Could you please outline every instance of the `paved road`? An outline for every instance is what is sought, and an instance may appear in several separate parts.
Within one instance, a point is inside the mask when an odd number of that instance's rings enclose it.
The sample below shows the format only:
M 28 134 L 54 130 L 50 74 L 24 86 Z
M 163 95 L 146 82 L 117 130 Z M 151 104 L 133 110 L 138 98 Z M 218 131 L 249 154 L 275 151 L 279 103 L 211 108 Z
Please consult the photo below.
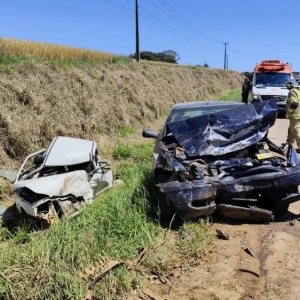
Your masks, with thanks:
M 282 142 L 283 143 L 286 142 L 288 129 L 289 124 L 289 120 L 287 119 L 277 119 L 275 125 L 271 127 L 268 134 L 268 138 L 273 141 L 276 145 L 280 146 Z

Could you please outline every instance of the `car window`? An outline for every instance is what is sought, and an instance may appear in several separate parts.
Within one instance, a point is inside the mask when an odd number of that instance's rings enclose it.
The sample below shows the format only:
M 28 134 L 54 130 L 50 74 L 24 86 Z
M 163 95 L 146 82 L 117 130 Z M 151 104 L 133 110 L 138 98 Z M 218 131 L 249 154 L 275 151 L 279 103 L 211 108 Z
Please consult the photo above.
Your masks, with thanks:
M 286 83 L 290 81 L 296 84 L 297 83 L 295 79 L 295 78 L 292 77 L 291 74 L 285 73 L 258 73 L 260 74 L 256 74 L 255 81 L 255 85 L 268 86 L 280 87 L 284 87 Z
M 176 109 L 172 111 L 171 112 L 167 120 L 167 122 L 174 122 L 186 119 L 203 115 L 205 115 L 218 112 L 224 110 L 235 107 L 235 105 L 223 105 L 219 106 L 206 106 L 194 108 Z

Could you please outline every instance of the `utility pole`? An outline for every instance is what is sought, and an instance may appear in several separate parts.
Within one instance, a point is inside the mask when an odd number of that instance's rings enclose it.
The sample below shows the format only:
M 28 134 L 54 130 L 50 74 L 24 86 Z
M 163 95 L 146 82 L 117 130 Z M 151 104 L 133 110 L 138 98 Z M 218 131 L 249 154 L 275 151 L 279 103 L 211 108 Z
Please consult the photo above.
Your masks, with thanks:
M 228 59 L 229 55 L 227 55 L 226 58 L 226 69 L 228 69 Z
M 138 0 L 135 1 L 136 17 L 136 61 L 138 62 L 140 61 L 140 57 L 139 40 L 139 26 L 138 9 Z
M 225 46 L 224 61 L 224 69 L 226 69 L 227 65 L 227 58 L 226 49 L 226 45 L 229 44 L 228 42 L 224 43 L 223 43 Z

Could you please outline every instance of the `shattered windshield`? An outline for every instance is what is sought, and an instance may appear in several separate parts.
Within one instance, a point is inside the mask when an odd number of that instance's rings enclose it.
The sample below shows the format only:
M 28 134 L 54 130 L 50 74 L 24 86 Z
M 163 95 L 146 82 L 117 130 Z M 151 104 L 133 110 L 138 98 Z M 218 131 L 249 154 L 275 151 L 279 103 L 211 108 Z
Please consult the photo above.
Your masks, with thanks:
M 258 142 L 264 138 L 269 128 L 275 123 L 277 115 L 277 105 L 275 100 L 271 100 L 247 105 L 234 105 L 231 107 L 220 107 L 214 112 L 209 110 L 204 114 L 188 118 L 174 118 L 166 124 L 168 135 L 173 135 L 176 139 L 180 147 L 184 148 L 187 156 L 196 156 L 211 155 L 216 156 L 240 150 Z

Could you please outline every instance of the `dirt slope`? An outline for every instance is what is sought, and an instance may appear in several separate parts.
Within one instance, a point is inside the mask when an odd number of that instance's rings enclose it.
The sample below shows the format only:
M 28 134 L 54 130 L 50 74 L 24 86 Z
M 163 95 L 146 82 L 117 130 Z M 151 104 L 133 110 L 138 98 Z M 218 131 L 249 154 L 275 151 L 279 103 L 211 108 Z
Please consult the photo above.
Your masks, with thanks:
M 67 135 L 104 141 L 113 140 L 117 129 L 123 126 L 141 128 L 145 125 L 147 120 L 151 122 L 167 112 L 174 103 L 199 99 L 209 99 L 216 98 L 221 94 L 225 94 L 234 89 L 240 88 L 244 76 L 239 73 L 227 70 L 220 70 L 197 67 L 159 66 L 146 64 L 118 65 L 99 65 L 99 67 L 74 67 L 66 69 L 59 68 L 49 64 L 38 64 L 28 62 L 9 67 L 5 71 L 0 68 L 0 166 L 14 169 L 23 157 L 29 153 L 48 145 L 55 135 Z

